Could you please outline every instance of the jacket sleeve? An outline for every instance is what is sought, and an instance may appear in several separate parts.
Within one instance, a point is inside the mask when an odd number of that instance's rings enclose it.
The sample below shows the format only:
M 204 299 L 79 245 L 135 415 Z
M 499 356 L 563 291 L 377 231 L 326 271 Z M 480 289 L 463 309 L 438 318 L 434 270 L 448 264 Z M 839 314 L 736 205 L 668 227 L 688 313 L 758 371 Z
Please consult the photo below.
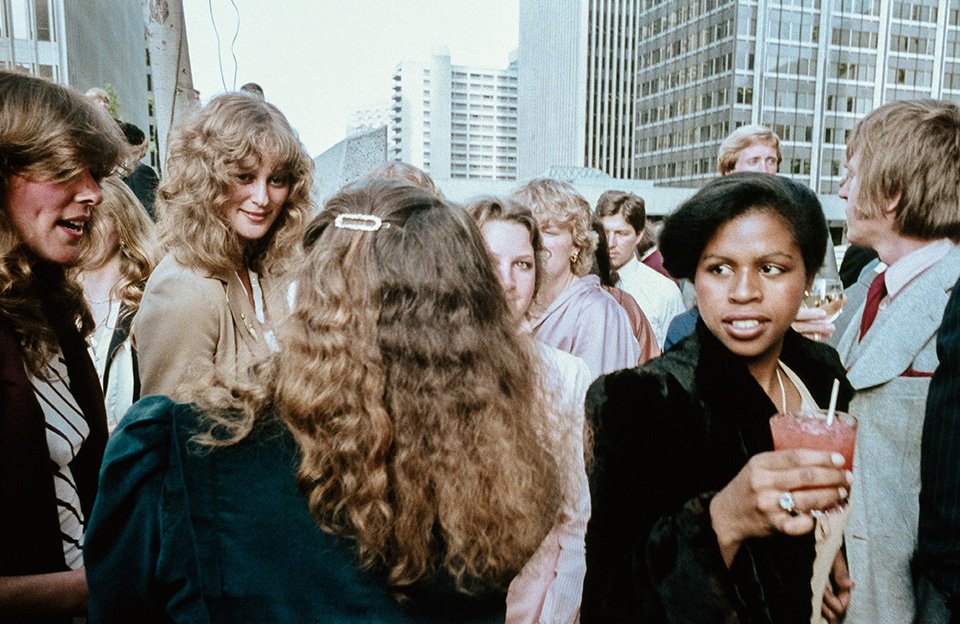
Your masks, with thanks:
M 609 293 L 602 292 L 602 296 L 587 302 L 576 324 L 571 353 L 583 359 L 590 371 L 593 378 L 617 370 L 634 367 L 638 362 L 640 355 L 640 347 L 634 334 L 626 312 Z
M 183 539 L 188 528 L 184 499 L 178 495 L 183 489 L 177 473 L 173 412 L 178 407 L 165 397 L 149 397 L 134 405 L 115 431 L 108 443 L 100 478 L 100 490 L 87 527 L 84 554 L 89 590 L 88 619 L 90 623 L 169 622 L 168 606 L 175 605 L 175 610 L 189 621 L 208 622 L 209 617 L 200 601 L 189 599 L 196 594 L 192 579 L 199 579 L 189 537 Z M 170 583 L 170 572 L 179 579 Z
M 148 282 L 141 306 L 134 321 L 134 343 L 137 350 L 142 396 L 157 394 L 178 398 L 176 390 L 196 367 L 214 363 L 220 337 L 221 317 L 225 309 L 223 289 L 217 280 L 204 278 L 191 271 L 185 270 L 178 273 L 167 272 Z

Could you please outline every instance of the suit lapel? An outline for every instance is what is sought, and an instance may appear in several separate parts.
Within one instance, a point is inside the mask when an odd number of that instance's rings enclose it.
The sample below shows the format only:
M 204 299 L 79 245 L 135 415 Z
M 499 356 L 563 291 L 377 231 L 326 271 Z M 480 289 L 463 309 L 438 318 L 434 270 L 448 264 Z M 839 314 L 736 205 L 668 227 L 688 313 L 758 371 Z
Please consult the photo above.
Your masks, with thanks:
M 863 304 L 859 305 L 838 346 L 848 372 L 848 378 L 855 388 L 860 389 L 874 386 L 894 379 L 908 369 L 921 349 L 936 334 L 952 287 L 960 273 L 960 251 L 954 249 L 945 257 L 910 283 L 887 307 L 880 311 L 863 341 L 858 343 L 859 325 L 863 312 Z

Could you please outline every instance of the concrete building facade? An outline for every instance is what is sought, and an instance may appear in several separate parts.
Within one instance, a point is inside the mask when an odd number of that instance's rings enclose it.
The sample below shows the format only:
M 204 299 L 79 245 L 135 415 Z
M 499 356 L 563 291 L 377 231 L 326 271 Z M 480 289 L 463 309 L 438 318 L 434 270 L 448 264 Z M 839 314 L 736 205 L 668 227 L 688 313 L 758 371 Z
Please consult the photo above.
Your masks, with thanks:
M 541 175 L 552 166 L 596 168 L 612 177 L 629 178 L 633 176 L 638 18 L 641 0 L 522 0 L 520 5 L 519 91 L 520 178 Z
M 517 66 L 515 58 L 507 69 L 489 69 L 453 65 L 447 52 L 443 51 L 433 55 L 429 63 L 405 62 L 398 65 L 393 76 L 393 90 L 388 138 L 388 159 L 408 162 L 440 178 L 463 179 L 496 179 L 515 180 L 517 176 Z

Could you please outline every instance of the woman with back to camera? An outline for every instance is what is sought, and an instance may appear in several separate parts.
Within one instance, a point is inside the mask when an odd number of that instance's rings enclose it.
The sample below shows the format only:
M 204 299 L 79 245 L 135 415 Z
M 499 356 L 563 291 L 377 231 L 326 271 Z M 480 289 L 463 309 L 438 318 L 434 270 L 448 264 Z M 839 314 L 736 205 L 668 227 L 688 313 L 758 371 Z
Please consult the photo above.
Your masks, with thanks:
M 76 276 L 84 292 L 85 299 L 93 314 L 95 329 L 89 340 L 89 350 L 102 385 L 106 405 L 108 430 L 112 431 L 130 406 L 141 395 L 137 355 L 130 336 L 131 325 L 141 301 L 145 284 L 155 264 L 156 243 L 153 224 L 141 203 L 123 181 L 111 175 L 101 183 L 103 200 L 94 215 L 91 231 Z
M 86 611 L 87 590 L 81 550 L 85 523 L 97 492 L 97 478 L 107 434 L 102 394 L 83 339 L 94 327 L 79 287 L 67 276 L 66 268 L 78 262 L 92 213 L 102 197 L 97 183 L 122 161 L 124 140 L 115 123 L 84 96 L 65 87 L 25 75 L 0 71 L 0 496 L 4 509 L 0 516 L 0 622 L 69 622 Z
M 808 285 L 823 261 L 826 234 L 823 214 L 813 192 L 791 181 L 769 175 L 737 174 L 712 181 L 668 218 L 659 242 L 669 273 L 694 281 L 701 312 L 694 335 L 643 367 L 611 374 L 596 381 L 587 396 L 587 413 L 597 425 L 591 490 L 593 511 L 587 534 L 588 569 L 582 610 L 583 622 L 811 622 L 814 596 L 815 521 L 809 511 L 834 508 L 846 497 L 851 483 L 841 455 L 809 450 L 774 451 L 768 420 L 776 413 L 827 405 L 835 378 L 841 381 L 838 409 L 844 409 L 853 393 L 834 350 L 799 336 L 790 327 Z M 833 566 L 833 577 L 823 597 L 824 614 L 835 619 L 847 606 L 851 587 L 842 557 L 823 549 L 827 569 Z
M 147 397 L 134 406 L 110 440 L 87 548 L 91 586 L 91 617 L 100 623 L 150 619 L 161 621 L 503 622 L 506 588 L 550 531 L 564 490 L 560 450 L 547 433 L 553 425 L 538 376 L 529 374 L 540 364 L 532 342 L 519 334 L 476 227 L 464 211 L 420 190 L 394 181 L 366 181 L 340 191 L 306 229 L 304 266 L 298 271 L 294 310 L 277 332 L 281 349 L 256 368 L 252 382 L 218 385 L 180 405 L 162 397 Z
M 277 348 L 272 326 L 286 312 L 284 274 L 294 265 L 304 220 L 311 210 L 312 161 L 282 113 L 273 105 L 248 95 L 233 93 L 220 95 L 176 129 L 170 144 L 165 175 L 157 192 L 158 231 L 166 254 L 147 283 L 134 331 L 139 360 L 143 394 L 177 395 L 178 384 L 213 364 L 235 376 L 244 374 L 248 364 Z
M 547 252 L 541 284 L 529 314 L 534 335 L 540 341 L 582 358 L 594 377 L 619 369 L 635 366 L 640 358 L 640 349 L 626 314 L 616 301 L 601 288 L 599 277 L 590 274 L 597 235 L 591 230 L 591 207 L 571 184 L 557 180 L 543 178 L 529 181 L 514 191 L 510 199 L 529 208 L 537 219 Z
M 575 622 L 578 616 L 585 567 L 584 536 L 590 511 L 588 486 L 584 462 L 584 425 L 583 403 L 591 378 L 590 371 L 581 359 L 537 341 L 536 347 L 542 361 L 541 370 L 549 395 L 550 415 L 553 419 L 551 434 L 570 450 L 563 456 L 568 460 L 564 468 L 569 476 L 565 481 L 564 501 L 553 527 L 538 550 L 510 586 L 507 598 L 507 624 L 543 622 Z M 510 200 L 484 198 L 472 202 L 466 209 L 478 225 L 514 318 L 522 333 L 528 334 L 526 314 L 536 294 L 545 253 L 536 220 L 528 209 Z

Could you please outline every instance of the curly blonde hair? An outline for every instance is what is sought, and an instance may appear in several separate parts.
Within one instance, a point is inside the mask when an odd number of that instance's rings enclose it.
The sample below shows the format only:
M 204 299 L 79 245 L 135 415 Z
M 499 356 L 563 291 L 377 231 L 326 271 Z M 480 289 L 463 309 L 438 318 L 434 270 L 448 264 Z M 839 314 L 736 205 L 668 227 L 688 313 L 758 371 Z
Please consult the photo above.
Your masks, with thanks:
M 67 276 L 63 267 L 40 261 L 22 240 L 10 216 L 8 203 L 8 183 L 13 176 L 19 175 L 38 180 L 65 182 L 88 171 L 97 181 L 112 172 L 123 159 L 126 151 L 124 138 L 116 124 L 87 98 L 72 89 L 41 79 L 17 73 L 0 71 L 0 316 L 11 325 L 21 344 L 26 367 L 33 374 L 38 374 L 59 347 L 58 333 L 77 327 L 84 334 L 90 333 L 94 325 L 79 287 Z
M 145 285 L 158 260 L 158 253 L 155 226 L 148 216 L 145 209 L 130 188 L 119 177 L 111 176 L 103 180 L 101 187 L 103 198 L 101 203 L 93 213 L 91 235 L 84 240 L 80 263 L 76 276 L 82 280 L 82 272 L 99 268 L 118 251 L 120 255 L 120 281 L 113 287 L 127 316 L 135 314 L 141 302 Z M 104 229 L 108 221 L 112 224 L 117 235 L 119 250 L 107 248 Z
M 573 244 L 579 251 L 575 260 L 571 260 L 571 271 L 578 277 L 582 277 L 590 273 L 593 265 L 593 257 L 599 239 L 592 228 L 593 215 L 588 201 L 569 183 L 551 178 L 538 178 L 528 181 L 512 192 L 510 199 L 531 209 L 541 228 L 548 223 L 553 223 L 571 228 Z
M 355 542 L 361 567 L 385 570 L 390 588 L 400 597 L 409 586 L 439 570 L 447 572 L 465 593 L 480 587 L 505 588 L 539 546 L 556 519 L 566 478 L 556 420 L 549 415 L 538 355 L 530 337 L 517 330 L 477 229 L 465 212 L 424 191 L 395 181 L 366 180 L 338 192 L 308 227 L 304 242 L 307 258 L 297 276 L 299 286 L 293 313 L 278 333 L 283 349 L 259 367 L 256 382 L 241 390 L 220 390 L 199 404 L 215 423 L 202 442 L 227 445 L 246 436 L 266 413 L 275 413 L 286 422 L 302 452 L 298 480 L 309 498 L 309 507 L 321 529 Z M 337 217 L 361 214 L 383 219 L 377 231 L 359 231 L 336 226 Z
M 185 266 L 213 273 L 236 269 L 238 260 L 254 270 L 277 274 L 289 270 L 295 261 L 304 222 L 314 208 L 310 193 L 313 175 L 313 162 L 284 115 L 272 104 L 244 94 L 228 93 L 213 98 L 206 106 L 176 129 L 170 142 L 165 174 L 157 190 L 158 226 L 161 244 Z M 268 156 L 289 179 L 289 192 L 286 202 L 268 234 L 259 240 L 245 243 L 234 232 L 223 213 L 232 183 L 231 166 L 249 160 L 259 161 Z

